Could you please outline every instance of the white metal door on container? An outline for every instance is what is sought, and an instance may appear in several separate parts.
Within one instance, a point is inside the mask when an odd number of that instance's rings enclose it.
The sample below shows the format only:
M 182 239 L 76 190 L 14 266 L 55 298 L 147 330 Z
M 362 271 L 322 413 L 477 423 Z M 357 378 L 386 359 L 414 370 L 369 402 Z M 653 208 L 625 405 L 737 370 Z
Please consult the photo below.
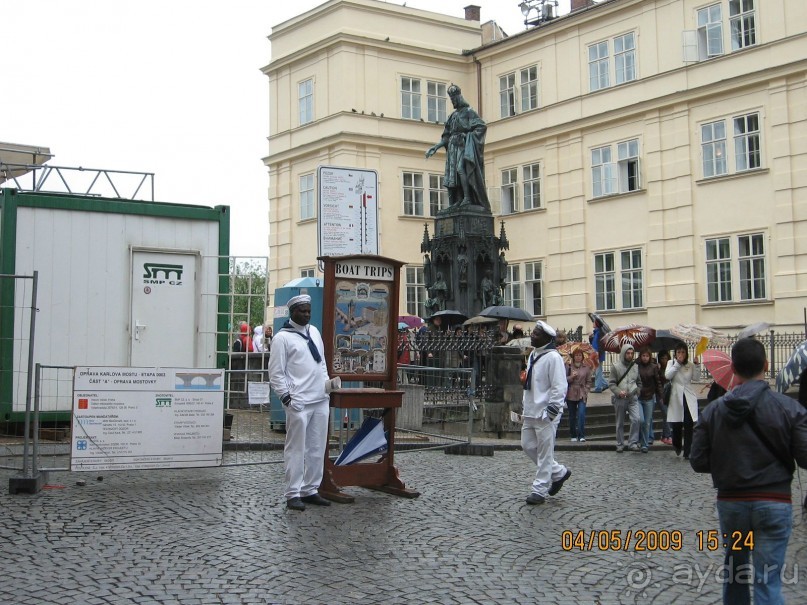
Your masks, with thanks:
M 151 251 L 132 251 L 131 354 L 130 366 L 135 367 L 194 367 L 195 359 L 197 301 L 196 290 L 196 255 Z

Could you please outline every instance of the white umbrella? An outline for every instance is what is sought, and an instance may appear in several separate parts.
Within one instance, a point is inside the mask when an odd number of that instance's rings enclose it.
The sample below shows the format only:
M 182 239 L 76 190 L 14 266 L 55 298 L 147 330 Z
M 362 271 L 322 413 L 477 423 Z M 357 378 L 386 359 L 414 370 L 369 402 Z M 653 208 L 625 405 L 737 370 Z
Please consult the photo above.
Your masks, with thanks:
M 377 418 L 366 418 L 362 425 L 353 436 L 346 444 L 343 450 L 337 458 L 334 465 L 345 465 L 353 463 L 378 453 L 382 453 L 386 451 L 388 446 L 387 437 L 381 419 Z

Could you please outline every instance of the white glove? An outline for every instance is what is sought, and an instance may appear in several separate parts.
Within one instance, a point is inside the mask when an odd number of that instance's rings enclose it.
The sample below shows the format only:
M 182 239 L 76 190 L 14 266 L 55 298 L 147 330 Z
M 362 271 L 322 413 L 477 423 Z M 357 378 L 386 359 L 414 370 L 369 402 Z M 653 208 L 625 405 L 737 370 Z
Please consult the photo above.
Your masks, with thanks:
M 325 386 L 325 393 L 329 394 L 333 391 L 337 390 L 341 388 L 341 377 L 337 376 L 326 381 Z

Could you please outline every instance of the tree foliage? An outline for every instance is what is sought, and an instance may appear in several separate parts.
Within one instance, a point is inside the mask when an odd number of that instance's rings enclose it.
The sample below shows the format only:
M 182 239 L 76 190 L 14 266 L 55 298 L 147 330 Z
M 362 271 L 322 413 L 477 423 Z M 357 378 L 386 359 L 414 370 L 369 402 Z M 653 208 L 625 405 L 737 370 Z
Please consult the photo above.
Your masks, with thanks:
M 249 260 L 231 259 L 229 280 L 231 324 L 236 332 L 241 321 L 247 321 L 251 328 L 264 323 L 268 293 L 268 267 L 265 259 L 255 260 Z

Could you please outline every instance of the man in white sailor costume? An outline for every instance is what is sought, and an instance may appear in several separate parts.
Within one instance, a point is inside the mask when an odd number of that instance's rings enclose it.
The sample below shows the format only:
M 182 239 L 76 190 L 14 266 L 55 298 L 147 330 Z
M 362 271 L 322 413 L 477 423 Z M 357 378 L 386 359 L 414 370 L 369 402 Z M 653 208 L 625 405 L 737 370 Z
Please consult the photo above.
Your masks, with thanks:
M 526 500 L 527 504 L 534 505 L 543 504 L 547 496 L 557 494 L 566 480 L 570 477 L 572 471 L 555 461 L 554 454 L 555 436 L 565 402 L 567 387 L 565 366 L 562 358 L 555 348 L 554 339 L 556 332 L 551 326 L 539 320 L 531 334 L 531 345 L 535 348 L 529 358 L 523 396 L 523 424 L 521 438 L 523 452 L 537 465 L 536 475 L 532 485 L 532 491 Z
M 272 339 L 270 357 L 268 368 L 271 387 L 279 396 L 286 412 L 286 437 L 284 451 L 286 504 L 289 509 L 303 511 L 307 504 L 327 506 L 331 503 L 319 495 L 318 490 L 322 480 L 329 419 L 329 394 L 335 382 L 329 379 L 325 359 L 324 344 L 319 329 L 309 324 L 311 317 L 311 296 L 301 294 L 290 299 L 287 304 L 290 318 Z

